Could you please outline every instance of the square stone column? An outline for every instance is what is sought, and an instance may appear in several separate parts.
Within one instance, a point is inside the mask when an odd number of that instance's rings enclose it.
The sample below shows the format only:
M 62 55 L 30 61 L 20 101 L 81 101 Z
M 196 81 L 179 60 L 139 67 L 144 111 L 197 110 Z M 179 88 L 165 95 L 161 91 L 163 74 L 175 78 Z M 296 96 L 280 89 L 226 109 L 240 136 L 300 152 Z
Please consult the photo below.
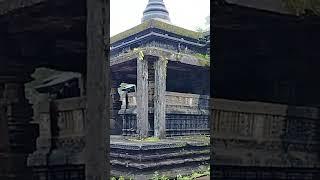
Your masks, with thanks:
M 148 64 L 148 59 L 144 57 L 145 58 L 138 58 L 137 61 L 137 90 L 136 94 L 137 104 L 137 131 L 138 135 L 142 138 L 148 137 L 149 126 L 148 115 Z
M 87 109 L 85 141 L 85 170 L 86 180 L 105 180 L 109 178 L 110 172 L 109 166 L 106 165 L 109 161 L 110 120 L 110 81 L 111 77 L 109 61 L 109 48 L 105 48 L 109 43 L 109 9 L 110 1 L 94 0 L 87 0 L 87 80 L 87 87 L 86 91 L 87 101 Z
M 155 77 L 154 98 L 154 135 L 155 137 L 164 138 L 166 137 L 166 108 L 166 86 L 167 66 L 167 61 L 164 57 L 160 57 L 155 61 L 154 65 L 155 73 Z

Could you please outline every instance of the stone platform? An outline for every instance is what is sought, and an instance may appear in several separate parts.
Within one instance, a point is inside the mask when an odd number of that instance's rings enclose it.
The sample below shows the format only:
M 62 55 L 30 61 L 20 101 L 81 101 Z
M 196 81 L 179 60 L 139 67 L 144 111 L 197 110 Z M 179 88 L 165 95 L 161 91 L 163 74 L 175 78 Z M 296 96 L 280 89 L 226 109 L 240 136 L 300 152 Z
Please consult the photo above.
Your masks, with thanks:
M 111 175 L 117 177 L 122 176 L 127 177 L 131 177 L 134 179 L 150 179 L 157 171 L 160 175 L 164 175 L 167 177 L 175 177 L 179 174 L 184 175 L 190 175 L 194 171 L 200 171 L 208 167 L 208 165 L 210 158 L 210 150 L 209 137 L 205 136 L 192 136 L 168 138 L 161 140 L 139 140 L 132 138 L 128 138 L 121 136 L 111 136 L 111 140 L 110 145 L 111 151 L 110 155 L 112 168 L 111 169 Z

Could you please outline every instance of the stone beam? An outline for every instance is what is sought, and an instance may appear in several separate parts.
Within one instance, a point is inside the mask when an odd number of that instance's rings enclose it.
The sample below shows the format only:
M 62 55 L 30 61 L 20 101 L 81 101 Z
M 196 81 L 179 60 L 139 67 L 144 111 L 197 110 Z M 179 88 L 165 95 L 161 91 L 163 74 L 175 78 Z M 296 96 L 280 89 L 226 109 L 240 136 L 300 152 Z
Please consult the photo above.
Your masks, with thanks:
M 109 142 L 109 135 L 110 125 L 109 121 L 110 115 L 110 71 L 109 62 L 106 56 L 109 52 L 106 52 L 104 37 L 109 37 L 109 27 L 107 26 L 109 23 L 109 1 L 95 0 L 87 0 L 87 89 L 86 93 L 87 99 L 87 112 L 85 142 L 86 140 L 85 153 L 85 168 L 86 180 L 104 180 L 109 179 L 110 174 L 110 170 L 108 169 L 107 162 L 109 162 L 109 145 L 106 143 Z
M 165 114 L 166 104 L 166 96 L 165 98 L 166 90 L 166 82 L 167 64 L 167 60 L 161 57 L 156 60 L 154 64 L 155 73 L 155 77 L 154 98 L 154 132 L 155 137 L 164 138 L 166 137 L 166 129 L 165 118 L 166 112 Z
M 210 68 L 210 63 L 205 60 L 189 54 L 179 54 L 178 56 L 178 53 L 174 51 L 164 49 L 152 47 L 147 47 L 143 48 L 138 48 L 142 51 L 136 51 L 138 52 L 133 51 L 133 50 L 127 53 L 122 54 L 116 57 L 112 57 L 110 61 L 112 62 L 110 63 L 112 67 L 116 65 L 124 63 L 130 61 L 132 61 L 139 57 L 139 53 L 143 52 L 144 56 L 154 57 L 158 57 L 162 56 L 167 57 L 169 61 L 176 62 L 189 65 L 202 67 L 208 69 Z
M 147 137 L 148 135 L 149 126 L 148 117 L 148 66 L 148 59 L 146 58 L 138 58 L 137 61 L 137 98 L 137 133 L 138 133 L 140 137 Z

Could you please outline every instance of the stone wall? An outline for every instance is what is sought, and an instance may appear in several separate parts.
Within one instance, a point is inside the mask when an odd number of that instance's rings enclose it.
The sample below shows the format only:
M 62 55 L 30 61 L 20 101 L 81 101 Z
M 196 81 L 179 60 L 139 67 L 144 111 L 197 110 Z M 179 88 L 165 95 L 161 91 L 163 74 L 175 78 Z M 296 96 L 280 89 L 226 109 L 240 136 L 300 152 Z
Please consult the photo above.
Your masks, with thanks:
M 167 136 L 184 135 L 209 134 L 210 131 L 209 126 L 209 96 L 193 94 L 172 92 L 166 92 L 166 132 Z M 134 135 L 136 128 L 136 110 L 137 102 L 135 93 L 128 93 L 128 97 L 127 108 L 124 104 L 119 112 L 119 116 L 122 117 L 123 125 L 123 135 Z M 149 135 L 153 135 L 154 126 L 154 122 L 153 107 L 149 107 Z M 124 96 L 122 99 L 123 104 L 127 103 L 126 102 Z
M 319 168 L 319 139 L 318 128 L 319 130 L 319 109 L 310 107 L 293 107 L 285 105 L 256 102 L 235 101 L 223 99 L 214 99 L 211 103 L 211 117 L 213 133 L 214 135 L 212 139 L 213 143 L 214 153 L 212 160 L 216 165 L 232 165 L 251 166 L 274 167 L 290 167 Z

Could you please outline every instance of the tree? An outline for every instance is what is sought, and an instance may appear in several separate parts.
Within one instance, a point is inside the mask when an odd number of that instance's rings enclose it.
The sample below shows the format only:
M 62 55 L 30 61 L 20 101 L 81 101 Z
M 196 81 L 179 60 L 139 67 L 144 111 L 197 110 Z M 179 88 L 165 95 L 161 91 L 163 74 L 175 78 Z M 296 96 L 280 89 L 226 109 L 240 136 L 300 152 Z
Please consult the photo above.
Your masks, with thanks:
M 202 32 L 210 31 L 210 15 L 205 18 L 206 22 L 204 25 L 204 28 L 199 26 L 199 27 L 196 28 L 196 31 L 199 32 L 204 33 Z

